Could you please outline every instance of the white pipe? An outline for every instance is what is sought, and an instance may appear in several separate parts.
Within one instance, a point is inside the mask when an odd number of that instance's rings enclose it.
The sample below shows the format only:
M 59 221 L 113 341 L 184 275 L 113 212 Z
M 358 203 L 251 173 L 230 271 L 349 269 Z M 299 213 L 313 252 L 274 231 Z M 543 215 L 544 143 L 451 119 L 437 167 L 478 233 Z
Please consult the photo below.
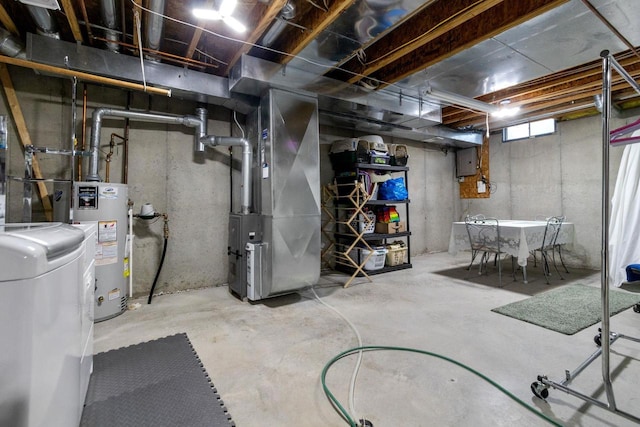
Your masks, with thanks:
M 243 214 L 247 214 L 250 212 L 251 196 L 251 177 L 252 155 L 252 149 L 251 144 L 246 138 L 230 137 L 223 137 L 212 135 L 208 135 L 199 139 L 205 146 L 214 147 L 218 145 L 223 146 L 242 146 L 242 192 L 241 209 Z

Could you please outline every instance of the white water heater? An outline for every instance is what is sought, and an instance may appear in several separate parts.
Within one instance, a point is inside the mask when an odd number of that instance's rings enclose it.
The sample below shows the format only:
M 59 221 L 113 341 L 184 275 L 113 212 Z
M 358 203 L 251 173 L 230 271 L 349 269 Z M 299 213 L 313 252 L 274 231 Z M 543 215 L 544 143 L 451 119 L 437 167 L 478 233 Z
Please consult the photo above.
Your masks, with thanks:
M 95 322 L 109 319 L 123 313 L 127 306 L 127 280 L 129 274 L 128 257 L 125 257 L 126 239 L 128 224 L 128 186 L 124 184 L 119 184 L 96 182 L 75 182 L 73 190 L 73 222 L 96 221 L 98 226 L 95 260 L 95 275 L 96 279 L 95 302 Z

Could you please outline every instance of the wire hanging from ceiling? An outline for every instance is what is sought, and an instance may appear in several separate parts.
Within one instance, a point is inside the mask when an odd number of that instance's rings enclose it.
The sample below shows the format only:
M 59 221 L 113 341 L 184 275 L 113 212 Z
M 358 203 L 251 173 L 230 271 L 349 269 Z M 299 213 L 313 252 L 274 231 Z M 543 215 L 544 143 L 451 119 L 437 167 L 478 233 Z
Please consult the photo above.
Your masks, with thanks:
M 142 44 L 140 15 L 138 11 L 134 11 L 134 15 L 137 34 L 139 44 Z M 147 89 L 145 71 L 142 48 L 139 47 L 138 52 L 139 50 L 139 55 L 140 59 L 144 90 L 146 91 Z

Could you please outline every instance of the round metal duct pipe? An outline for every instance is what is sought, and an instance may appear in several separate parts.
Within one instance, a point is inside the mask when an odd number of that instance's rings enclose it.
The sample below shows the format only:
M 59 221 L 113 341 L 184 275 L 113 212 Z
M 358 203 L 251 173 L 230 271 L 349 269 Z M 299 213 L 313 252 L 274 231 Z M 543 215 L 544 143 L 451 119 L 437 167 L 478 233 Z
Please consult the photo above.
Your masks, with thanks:
M 4 28 L 0 27 L 0 53 L 10 57 L 16 57 L 24 59 L 26 55 L 24 50 L 24 46 L 21 41 L 16 38 Z
M 38 32 L 42 35 L 56 39 L 60 39 L 57 25 L 51 14 L 48 9 L 31 5 L 26 5 L 27 9 L 38 28 Z
M 100 0 L 100 7 L 101 17 L 107 30 L 105 30 L 105 38 L 109 40 L 106 44 L 107 49 L 112 52 L 119 53 L 119 45 L 114 42 L 118 42 L 118 33 L 114 30 L 118 29 L 116 10 L 115 0 Z
M 146 30 L 145 37 L 146 47 L 152 50 L 160 50 L 163 29 L 164 25 L 162 16 L 160 15 L 164 14 L 165 4 L 165 0 L 149 0 L 148 9 L 156 13 L 146 13 L 146 24 L 145 26 Z M 147 59 L 160 62 L 158 57 L 150 55 L 146 55 Z

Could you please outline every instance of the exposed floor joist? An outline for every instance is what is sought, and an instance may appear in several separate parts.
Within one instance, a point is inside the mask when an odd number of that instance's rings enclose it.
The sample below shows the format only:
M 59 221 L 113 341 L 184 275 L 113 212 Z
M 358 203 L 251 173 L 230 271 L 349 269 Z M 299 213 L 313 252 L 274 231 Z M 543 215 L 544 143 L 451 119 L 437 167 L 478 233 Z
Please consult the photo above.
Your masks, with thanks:
M 587 108 L 591 108 L 594 102 L 592 97 L 602 92 L 601 61 L 594 61 L 590 63 L 560 72 L 479 97 L 478 100 L 490 103 L 509 98 L 511 106 L 520 107 L 519 117 L 535 116 L 544 110 L 548 113 L 559 111 L 559 107 L 563 107 L 568 110 L 574 109 L 583 104 Z M 485 120 L 484 115 L 453 107 L 448 107 L 443 110 L 442 118 L 444 123 L 452 127 L 481 126 Z M 617 55 L 618 61 L 633 78 L 640 79 L 640 61 L 630 50 Z M 628 92 L 629 85 L 616 73 L 612 73 L 612 89 L 614 101 Z M 630 93 L 630 97 L 635 98 L 638 94 Z
M 464 25 L 458 26 L 422 46 L 419 50 L 403 56 L 396 61 L 369 75 L 373 79 L 387 84 L 396 82 L 478 43 L 556 7 L 567 2 L 568 0 L 506 0 L 468 20 Z

